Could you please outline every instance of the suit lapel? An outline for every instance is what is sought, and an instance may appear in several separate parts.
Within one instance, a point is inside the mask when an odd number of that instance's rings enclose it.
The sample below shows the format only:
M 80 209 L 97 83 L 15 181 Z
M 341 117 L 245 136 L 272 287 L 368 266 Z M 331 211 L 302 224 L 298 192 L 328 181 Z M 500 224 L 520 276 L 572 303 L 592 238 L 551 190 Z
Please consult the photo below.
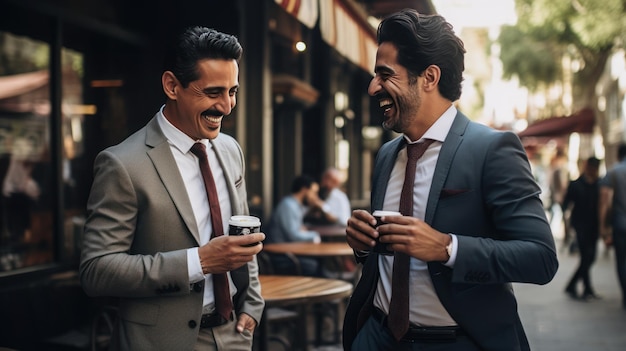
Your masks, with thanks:
M 185 186 L 182 181 L 176 162 L 170 150 L 170 146 L 159 127 L 155 117 L 149 123 L 146 130 L 146 143 L 149 148 L 147 153 L 154 165 L 155 169 L 169 194 L 180 215 L 198 244 L 200 243 L 200 238 L 197 225 Z
M 442 145 L 433 177 L 425 215 L 425 222 L 431 224 L 434 216 L 434 210 L 436 209 L 440 196 L 442 190 L 446 180 L 455 155 L 463 140 L 463 136 L 469 123 L 469 119 L 458 111 L 457 114 L 448 134 Z

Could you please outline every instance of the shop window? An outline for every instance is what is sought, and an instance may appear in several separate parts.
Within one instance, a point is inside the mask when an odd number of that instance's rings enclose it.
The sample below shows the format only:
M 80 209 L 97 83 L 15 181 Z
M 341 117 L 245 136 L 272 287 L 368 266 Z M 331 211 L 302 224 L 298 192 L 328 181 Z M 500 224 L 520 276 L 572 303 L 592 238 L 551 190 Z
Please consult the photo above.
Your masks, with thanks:
M 0 208 L 0 274 L 44 265 L 55 262 L 55 235 L 54 224 L 56 180 L 52 167 L 55 160 L 51 144 L 50 71 L 50 47 L 48 43 L 0 31 L 0 177 L 1 185 Z M 82 153 L 81 127 L 83 113 L 88 109 L 82 103 L 82 54 L 63 48 L 62 53 L 62 97 L 63 165 L 63 182 L 70 200 L 73 180 L 71 162 Z

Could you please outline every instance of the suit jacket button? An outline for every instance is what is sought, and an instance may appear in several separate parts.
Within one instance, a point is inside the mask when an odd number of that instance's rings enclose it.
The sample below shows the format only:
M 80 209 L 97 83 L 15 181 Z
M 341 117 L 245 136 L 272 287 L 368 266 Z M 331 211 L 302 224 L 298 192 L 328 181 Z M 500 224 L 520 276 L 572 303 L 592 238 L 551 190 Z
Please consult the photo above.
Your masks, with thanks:
M 197 326 L 197 322 L 193 320 L 191 320 L 188 322 L 188 326 L 192 329 L 193 329 Z

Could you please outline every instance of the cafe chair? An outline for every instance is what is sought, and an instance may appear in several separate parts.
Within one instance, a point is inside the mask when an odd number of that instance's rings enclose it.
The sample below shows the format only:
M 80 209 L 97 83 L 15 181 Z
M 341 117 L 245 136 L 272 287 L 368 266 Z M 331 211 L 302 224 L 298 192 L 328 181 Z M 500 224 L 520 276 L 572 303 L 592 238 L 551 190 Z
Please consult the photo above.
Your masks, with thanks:
M 274 351 L 277 344 L 285 351 L 292 350 L 292 341 L 286 336 L 298 334 L 296 332 L 298 321 L 300 317 L 300 309 L 298 305 L 290 308 L 278 307 L 266 307 L 264 313 L 263 317 L 267 326 L 269 350 Z M 272 264 L 270 254 L 262 251 L 257 256 L 257 260 L 259 267 L 259 273 L 269 275 L 279 274 Z M 296 258 L 292 255 L 286 255 L 294 261 L 294 269 L 296 273 L 300 273 L 300 267 Z
M 91 345 L 90 351 L 101 351 L 108 350 L 112 333 L 114 329 L 115 323 L 118 316 L 118 310 L 116 306 L 110 305 L 104 305 L 94 317 L 91 324 L 90 347 Z

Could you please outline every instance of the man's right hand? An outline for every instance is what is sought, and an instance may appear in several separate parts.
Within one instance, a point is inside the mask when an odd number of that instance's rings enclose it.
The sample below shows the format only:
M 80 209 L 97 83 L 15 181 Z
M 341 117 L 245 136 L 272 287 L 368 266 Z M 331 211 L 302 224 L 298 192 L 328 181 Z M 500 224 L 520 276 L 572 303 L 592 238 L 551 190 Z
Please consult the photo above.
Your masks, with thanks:
M 236 269 L 253 260 L 255 255 L 259 253 L 263 247 L 262 241 L 266 238 L 263 233 L 253 233 L 246 235 L 225 235 L 213 238 L 205 245 L 199 247 L 198 251 L 202 268 L 204 274 L 218 273 L 222 273 Z
M 376 219 L 368 212 L 364 210 L 354 210 L 351 217 L 348 220 L 346 231 L 346 239 L 349 245 L 354 249 L 358 251 L 367 250 L 371 250 L 376 244 L 376 240 L 379 236 L 379 234 L 374 227 L 376 224 Z

